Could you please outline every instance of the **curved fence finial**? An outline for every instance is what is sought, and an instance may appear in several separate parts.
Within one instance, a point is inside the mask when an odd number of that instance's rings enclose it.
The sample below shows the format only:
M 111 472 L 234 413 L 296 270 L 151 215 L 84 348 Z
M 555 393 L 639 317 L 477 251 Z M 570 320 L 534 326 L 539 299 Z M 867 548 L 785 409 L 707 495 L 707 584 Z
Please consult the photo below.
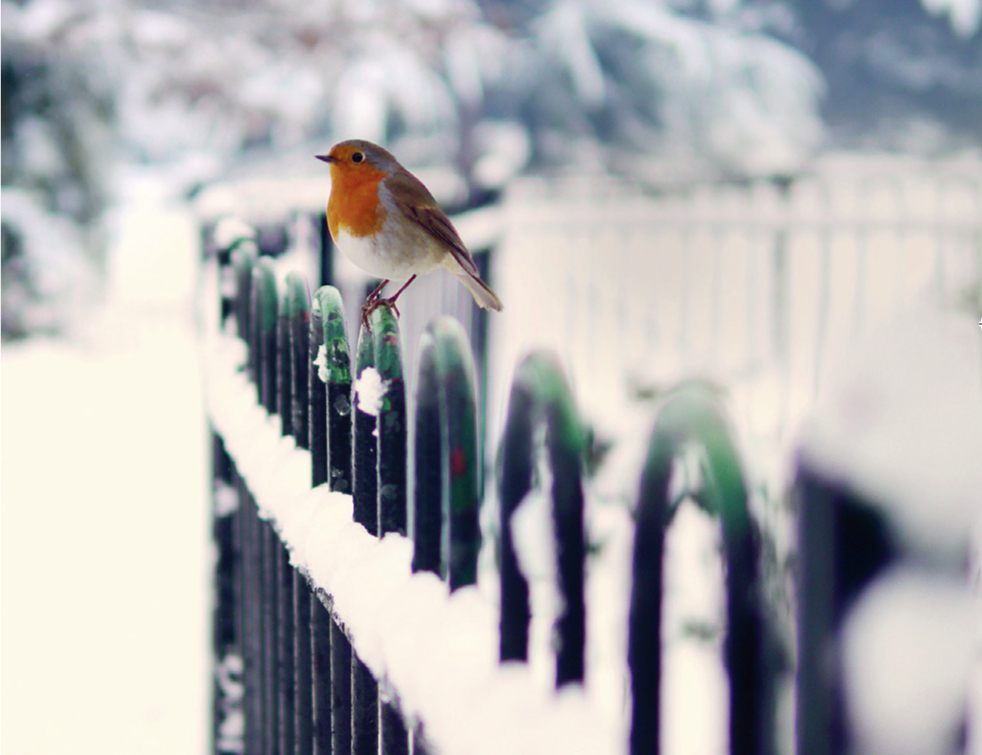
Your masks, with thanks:
M 277 412 L 277 338 L 278 304 L 276 277 L 272 261 L 266 257 L 260 257 L 253 269 L 252 273 L 250 319 L 250 358 L 257 387 L 258 400 L 271 415 Z
M 242 244 L 232 251 L 231 260 L 235 282 L 235 296 L 232 308 L 238 336 L 248 343 L 250 342 L 251 322 L 251 295 L 252 273 L 256 260 L 254 244 Z
M 629 631 L 629 659 L 633 699 L 631 741 L 631 754 L 658 753 L 660 728 L 661 628 L 664 577 L 663 566 L 665 532 L 675 512 L 669 496 L 673 462 L 689 444 L 696 443 L 704 450 L 703 488 L 693 496 L 701 507 L 722 522 L 726 567 L 727 623 L 724 655 L 730 682 L 730 753 L 769 753 L 773 748 L 770 740 L 772 705 L 766 655 L 766 629 L 757 592 L 758 541 L 747 508 L 746 486 L 735 446 L 718 403 L 707 389 L 694 384 L 679 389 L 660 410 L 649 443 L 637 505 Z
M 309 383 L 315 387 L 311 407 L 312 414 L 317 416 L 317 433 L 321 435 L 316 454 L 325 466 L 325 478 L 331 490 L 347 493 L 351 492 L 352 467 L 351 446 L 352 416 L 351 408 L 352 391 L 351 359 L 343 304 L 339 291 L 332 286 L 321 286 L 315 294 L 316 304 L 311 333 L 317 344 L 316 350 L 311 345 L 312 365 L 318 368 Z M 315 435 L 311 439 L 311 449 L 313 454 Z
M 548 462 L 552 472 L 551 497 L 560 593 L 562 608 L 555 626 L 555 636 L 558 643 L 556 662 L 556 686 L 583 679 L 585 626 L 584 589 L 584 565 L 585 549 L 583 515 L 582 466 L 584 437 L 563 372 L 555 356 L 546 352 L 534 352 L 525 358 L 517 370 L 512 386 L 506 423 L 502 441 L 502 459 L 500 479 L 501 577 L 501 617 L 500 660 L 527 660 L 530 613 L 528 583 L 520 569 L 511 529 L 511 516 L 533 487 L 533 472 L 536 460 L 535 437 L 537 429 L 544 426 Z
M 309 379 L 310 361 L 308 357 L 311 300 L 306 281 L 300 273 L 292 272 L 287 275 L 286 285 L 285 310 L 289 321 L 288 345 L 290 368 L 290 399 L 291 426 L 298 448 L 309 449 Z
M 382 306 L 373 311 L 369 319 L 372 327 L 375 368 L 385 390 L 377 413 L 378 503 L 378 535 L 394 532 L 405 535 L 407 531 L 407 425 L 406 402 L 400 334 L 397 316 L 390 307 Z
M 431 322 L 420 337 L 416 394 L 414 458 L 415 479 L 414 500 L 414 544 L 413 571 L 433 571 L 449 582 L 451 590 L 476 582 L 478 554 L 480 547 L 479 506 L 479 449 L 477 437 L 477 409 L 473 358 L 465 331 L 457 320 L 444 315 Z
M 363 524 L 370 533 L 380 535 L 389 532 L 406 533 L 406 406 L 398 323 L 395 313 L 388 307 L 383 306 L 373 310 L 369 317 L 370 328 L 362 325 L 359 334 L 356 358 L 355 408 L 353 426 L 353 457 L 354 473 L 353 488 L 355 520 Z

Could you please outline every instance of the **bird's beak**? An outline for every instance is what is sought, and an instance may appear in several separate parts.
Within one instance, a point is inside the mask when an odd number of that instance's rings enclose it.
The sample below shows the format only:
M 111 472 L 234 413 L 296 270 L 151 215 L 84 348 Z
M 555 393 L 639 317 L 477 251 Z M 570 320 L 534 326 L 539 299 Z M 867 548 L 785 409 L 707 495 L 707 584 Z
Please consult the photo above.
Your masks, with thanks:
M 326 155 L 315 155 L 316 158 L 324 162 L 329 163 L 334 163 L 338 159 L 329 154 Z

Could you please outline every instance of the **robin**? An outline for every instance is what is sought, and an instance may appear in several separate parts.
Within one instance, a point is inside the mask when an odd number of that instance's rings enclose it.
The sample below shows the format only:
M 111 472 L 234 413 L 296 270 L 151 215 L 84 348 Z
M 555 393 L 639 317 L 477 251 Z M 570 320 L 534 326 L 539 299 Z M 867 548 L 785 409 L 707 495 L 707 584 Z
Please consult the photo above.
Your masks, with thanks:
M 334 145 L 328 154 L 315 156 L 330 165 L 332 185 L 327 211 L 330 234 L 341 252 L 361 270 L 384 280 L 369 296 L 362 308 L 362 321 L 367 325 L 369 313 L 382 304 L 393 307 L 397 313 L 395 301 L 417 276 L 428 273 L 441 265 L 455 274 L 471 293 L 477 305 L 485 309 L 501 310 L 503 305 L 487 284 L 482 281 L 473 259 L 450 221 L 424 184 L 397 161 L 394 156 L 380 146 L 364 140 L 347 140 Z M 381 291 L 389 281 L 405 282 L 391 298 L 381 298 Z

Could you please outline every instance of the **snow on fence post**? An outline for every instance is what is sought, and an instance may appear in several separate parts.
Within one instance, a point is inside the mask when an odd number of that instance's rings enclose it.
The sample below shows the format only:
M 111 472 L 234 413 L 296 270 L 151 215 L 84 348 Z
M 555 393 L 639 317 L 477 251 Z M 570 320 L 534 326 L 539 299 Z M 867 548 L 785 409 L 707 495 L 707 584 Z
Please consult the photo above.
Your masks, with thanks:
M 664 534 L 674 515 L 676 503 L 669 495 L 674 460 L 692 443 L 701 447 L 704 485 L 700 491 L 687 491 L 701 508 L 721 520 L 726 564 L 726 635 L 724 657 L 730 683 L 729 741 L 731 754 L 754 755 L 773 752 L 774 671 L 770 666 L 768 630 L 758 592 L 758 542 L 748 510 L 746 487 L 735 446 L 719 405 L 705 387 L 686 385 L 669 398 L 656 417 L 641 481 L 636 516 L 628 647 L 633 700 L 630 745 L 632 755 L 660 752 L 661 622 L 664 593 Z
M 451 591 L 476 582 L 478 553 L 481 539 L 479 523 L 479 451 L 477 437 L 477 409 L 473 357 L 463 327 L 453 318 L 444 316 L 436 319 L 427 326 L 419 342 L 415 416 L 414 466 L 415 471 L 413 571 L 432 571 L 449 583 Z
M 585 545 L 583 515 L 584 500 L 581 480 L 584 438 L 566 380 L 556 358 L 548 352 L 533 352 L 522 361 L 513 380 L 506 423 L 502 439 L 502 460 L 499 489 L 500 500 L 501 574 L 500 660 L 527 660 L 530 614 L 528 582 L 520 569 L 511 526 L 513 513 L 532 490 L 537 459 L 536 434 L 540 428 L 545 428 L 545 447 L 552 476 L 551 503 L 561 610 L 554 627 L 558 646 L 556 656 L 556 686 L 583 679 L 585 631 L 584 574 Z

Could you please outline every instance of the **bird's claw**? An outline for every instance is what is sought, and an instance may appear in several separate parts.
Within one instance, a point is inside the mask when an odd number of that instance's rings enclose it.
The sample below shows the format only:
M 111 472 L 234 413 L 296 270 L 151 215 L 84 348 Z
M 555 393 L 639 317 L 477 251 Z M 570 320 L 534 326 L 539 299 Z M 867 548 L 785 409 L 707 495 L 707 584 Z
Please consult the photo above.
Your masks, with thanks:
M 371 332 L 371 327 L 369 321 L 369 317 L 374 310 L 383 305 L 391 308 L 395 313 L 397 317 L 402 316 L 395 302 L 395 297 L 387 299 L 376 295 L 374 298 L 369 298 L 364 304 L 362 308 L 362 313 L 361 320 L 363 325 Z

